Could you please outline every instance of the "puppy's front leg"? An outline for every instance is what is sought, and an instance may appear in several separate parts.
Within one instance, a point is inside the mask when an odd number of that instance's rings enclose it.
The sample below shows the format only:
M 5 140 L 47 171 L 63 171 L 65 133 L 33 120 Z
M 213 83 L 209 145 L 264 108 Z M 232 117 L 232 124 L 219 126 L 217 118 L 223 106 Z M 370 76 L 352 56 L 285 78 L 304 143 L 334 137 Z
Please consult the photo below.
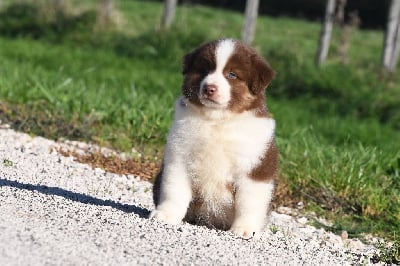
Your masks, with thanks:
M 178 224 L 184 217 L 192 197 L 191 182 L 187 174 L 185 165 L 180 161 L 176 161 L 165 164 L 163 170 L 157 178 L 161 178 L 162 179 L 155 181 L 160 183 L 159 191 L 155 192 L 160 194 L 156 196 L 160 199 L 156 203 L 156 209 L 151 212 L 150 218 L 155 218 L 170 224 Z
M 246 239 L 250 238 L 259 234 L 265 225 L 268 208 L 270 202 L 273 194 L 274 185 L 274 181 L 257 181 L 253 180 L 248 177 L 243 177 L 242 179 L 238 180 L 237 189 L 235 196 L 235 217 L 232 225 L 230 231 Z

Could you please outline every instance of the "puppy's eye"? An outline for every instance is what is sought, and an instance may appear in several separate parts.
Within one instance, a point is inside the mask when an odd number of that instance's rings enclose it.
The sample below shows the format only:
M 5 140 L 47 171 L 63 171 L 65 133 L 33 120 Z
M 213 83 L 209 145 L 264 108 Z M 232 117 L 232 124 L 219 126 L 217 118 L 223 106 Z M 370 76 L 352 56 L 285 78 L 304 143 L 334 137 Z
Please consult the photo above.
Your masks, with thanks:
M 231 72 L 228 72 L 227 77 L 229 79 L 236 79 L 237 77 L 236 73 L 232 72 L 234 71 L 229 71 Z
M 206 76 L 207 75 L 211 72 L 207 69 L 204 69 L 200 71 L 202 75 Z

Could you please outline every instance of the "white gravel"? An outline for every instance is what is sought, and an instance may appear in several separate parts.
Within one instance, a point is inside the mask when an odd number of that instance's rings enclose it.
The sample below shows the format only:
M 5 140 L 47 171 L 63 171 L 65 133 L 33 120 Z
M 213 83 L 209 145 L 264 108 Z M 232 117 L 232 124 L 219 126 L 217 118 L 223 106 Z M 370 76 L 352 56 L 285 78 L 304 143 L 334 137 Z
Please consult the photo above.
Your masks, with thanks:
M 272 212 L 270 221 L 260 240 L 241 240 L 228 232 L 218 231 L 185 223 L 178 226 L 171 226 L 147 219 L 148 212 L 154 208 L 151 198 L 151 183 L 140 181 L 137 177 L 112 174 L 73 161 L 73 158 L 63 157 L 54 151 L 55 142 L 39 137 L 32 138 L 27 135 L 8 129 L 3 125 L 0 131 L 0 265 L 253 265 L 348 265 L 367 264 L 375 249 L 353 239 L 342 240 L 341 237 L 307 225 L 307 218 L 295 218 L 288 215 Z

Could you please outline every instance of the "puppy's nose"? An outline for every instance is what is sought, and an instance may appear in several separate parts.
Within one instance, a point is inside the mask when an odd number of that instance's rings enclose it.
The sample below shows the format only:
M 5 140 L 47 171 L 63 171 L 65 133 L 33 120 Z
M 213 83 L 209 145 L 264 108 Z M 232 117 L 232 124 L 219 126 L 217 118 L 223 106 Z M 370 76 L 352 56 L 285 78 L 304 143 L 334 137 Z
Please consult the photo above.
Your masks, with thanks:
M 217 86 L 212 84 L 209 84 L 205 85 L 203 89 L 205 94 L 210 97 L 214 95 L 215 94 L 217 90 Z

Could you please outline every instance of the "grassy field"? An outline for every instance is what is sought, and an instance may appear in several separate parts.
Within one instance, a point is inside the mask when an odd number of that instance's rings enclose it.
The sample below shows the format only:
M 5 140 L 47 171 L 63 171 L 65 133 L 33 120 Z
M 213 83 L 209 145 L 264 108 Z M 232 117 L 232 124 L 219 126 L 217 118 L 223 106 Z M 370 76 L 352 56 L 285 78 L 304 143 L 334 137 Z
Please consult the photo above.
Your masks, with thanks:
M 44 19 L 37 18 L 40 12 L 33 10 L 24 22 L 15 18 L 19 12 L 7 10 L 0 15 L 0 119 L 13 122 L 13 126 L 20 130 L 57 139 L 61 137 L 90 141 L 128 152 L 133 147 L 151 158 L 160 154 L 172 116 L 172 103 L 179 94 L 182 78 L 180 74 L 182 56 L 201 43 L 220 37 L 240 37 L 242 14 L 198 6 L 182 6 L 177 11 L 177 18 L 170 32 L 157 32 L 157 26 L 162 10 L 161 3 L 138 1 L 119 1 L 119 24 L 107 30 L 96 30 L 96 15 L 93 10 L 95 1 L 74 1 L 62 21 L 52 18 L 50 11 Z M 312 210 L 331 219 L 334 224 L 330 229 L 334 231 L 347 230 L 351 236 L 370 231 L 393 239 L 400 234 L 400 78 L 381 73 L 379 63 L 384 33 L 376 31 L 355 31 L 352 36 L 349 53 L 349 65 L 339 63 L 338 47 L 340 31 L 336 28 L 328 62 L 320 69 L 313 65 L 320 24 L 285 18 L 260 17 L 254 47 L 262 53 L 277 71 L 277 77 L 267 91 L 269 108 L 278 122 L 277 139 L 280 152 L 281 182 L 276 199 L 277 204 L 295 205 L 299 201 L 304 201 L 308 210 Z

